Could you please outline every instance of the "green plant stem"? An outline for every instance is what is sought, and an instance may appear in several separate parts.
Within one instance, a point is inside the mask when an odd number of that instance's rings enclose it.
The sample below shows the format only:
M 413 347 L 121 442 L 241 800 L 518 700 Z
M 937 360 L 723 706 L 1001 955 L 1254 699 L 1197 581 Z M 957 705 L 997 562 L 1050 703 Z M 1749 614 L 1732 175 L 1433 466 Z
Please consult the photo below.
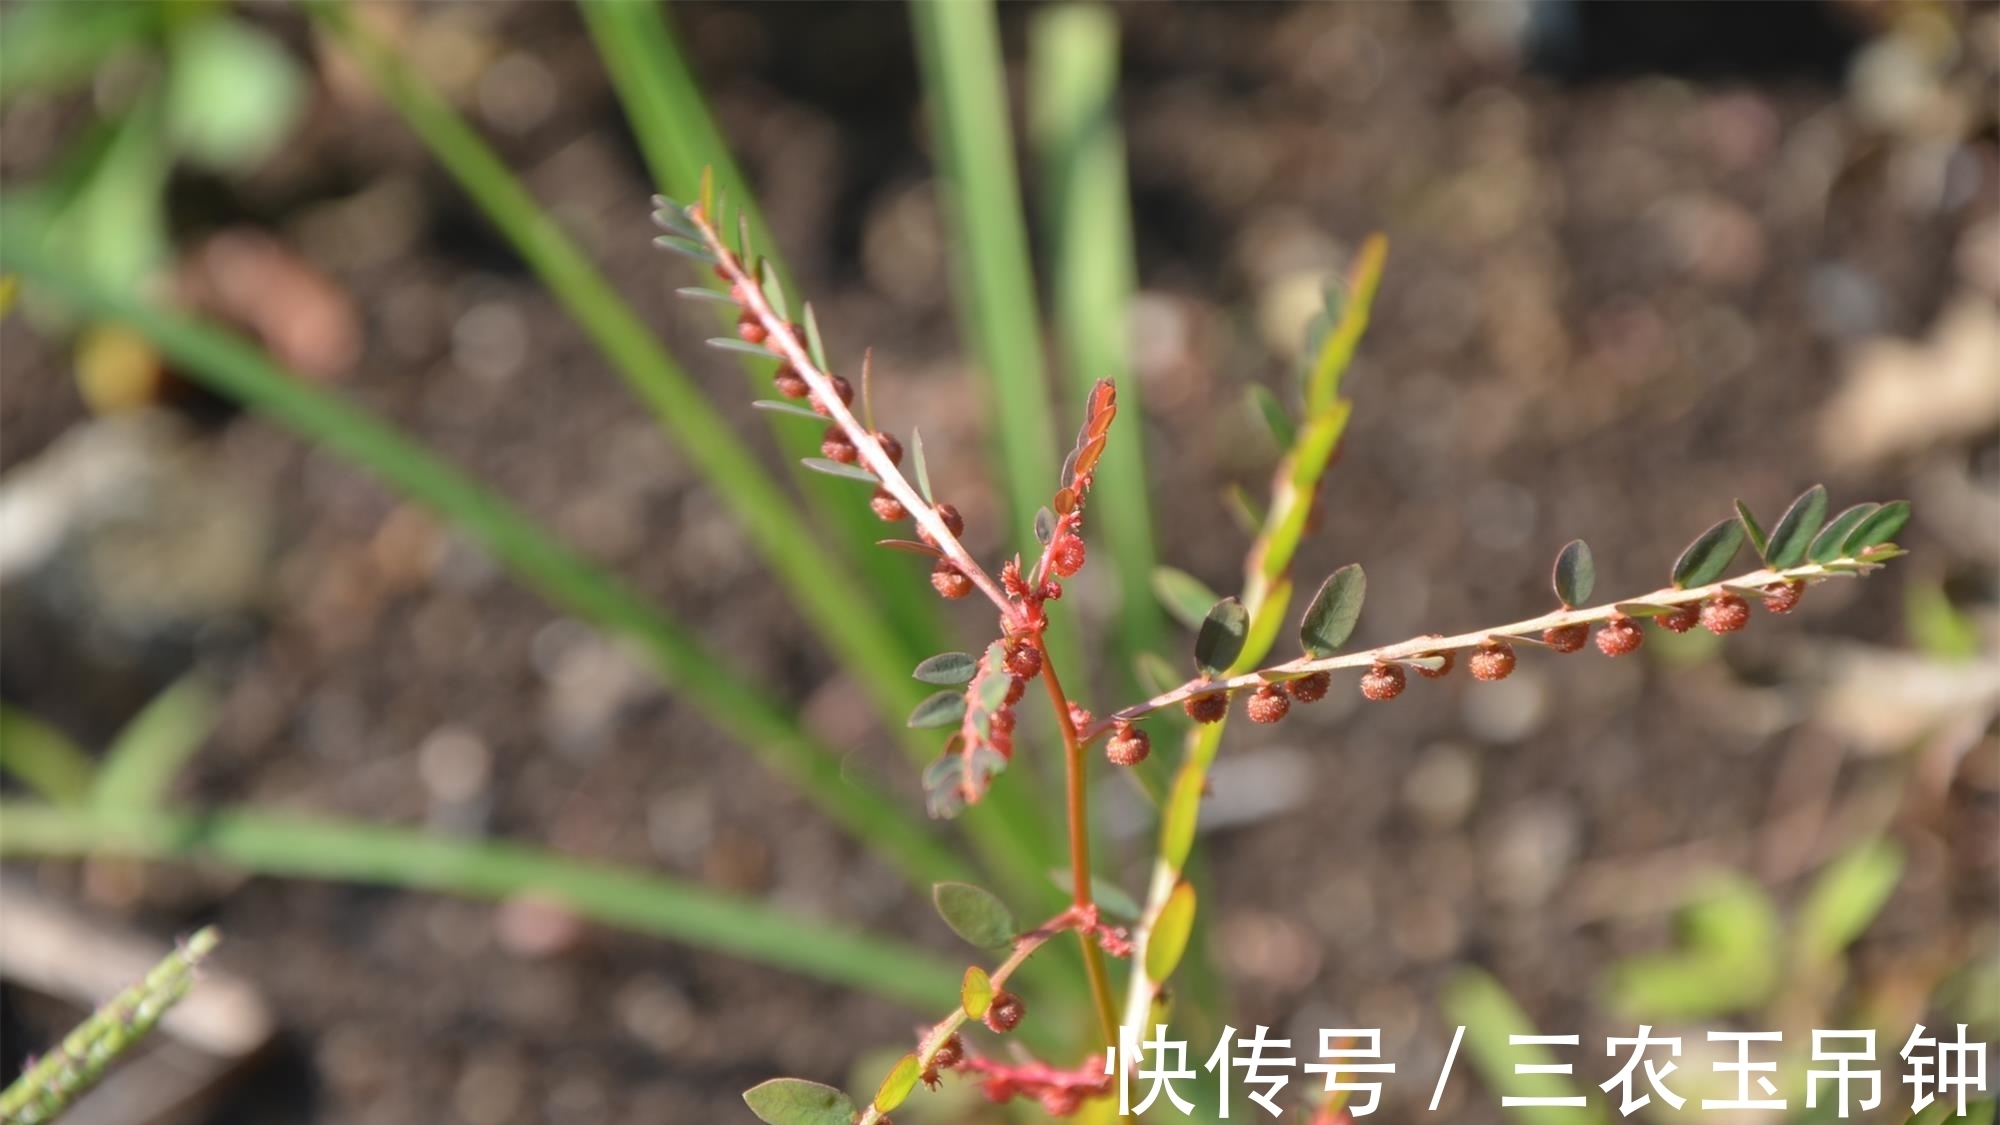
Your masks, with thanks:
M 898 721 L 919 696 L 908 678 L 909 654 L 878 617 L 850 593 L 858 586 L 808 532 L 809 525 L 702 394 L 670 358 L 625 301 L 467 123 L 399 57 L 353 23 L 343 7 L 325 0 L 310 0 L 306 7 L 352 55 L 377 86 L 666 428 L 743 527 L 759 555 L 818 636 L 854 674 L 888 722 Z
M 1053 660 L 1039 634 L 1034 640 L 1043 657 L 1042 678 L 1046 686 L 1064 746 L 1067 822 L 1074 907 L 1088 917 L 1094 909 L 1088 798 L 1087 759 Z M 1114 1003 L 1102 952 L 1091 933 L 1079 930 L 1086 976 L 1105 1045 L 1117 1042 L 1117 1027 Z
M 368 415 L 327 394 L 234 336 L 110 290 L 48 254 L 37 237 L 0 214 L 0 265 L 51 295 L 97 317 L 124 322 L 144 334 L 191 377 L 329 447 L 450 520 L 480 541 L 523 582 L 599 628 L 633 639 L 663 677 L 676 686 L 722 730 L 751 749 L 825 809 L 830 816 L 920 884 L 965 876 L 966 869 L 936 837 L 878 790 L 857 780 L 838 755 L 813 741 L 676 623 L 608 574 L 562 546 L 518 510 Z
M 112 816 L 0 802 L 0 857 L 114 854 L 154 860 L 214 859 L 257 874 L 419 888 L 475 898 L 501 899 L 530 894 L 549 897 L 590 920 L 760 962 L 918 1007 L 934 1007 L 957 994 L 957 973 L 932 955 L 883 938 L 857 934 L 658 875 L 560 857 L 547 851 L 498 842 L 451 840 L 413 831 L 294 815 L 227 809 L 201 814 L 160 811 Z

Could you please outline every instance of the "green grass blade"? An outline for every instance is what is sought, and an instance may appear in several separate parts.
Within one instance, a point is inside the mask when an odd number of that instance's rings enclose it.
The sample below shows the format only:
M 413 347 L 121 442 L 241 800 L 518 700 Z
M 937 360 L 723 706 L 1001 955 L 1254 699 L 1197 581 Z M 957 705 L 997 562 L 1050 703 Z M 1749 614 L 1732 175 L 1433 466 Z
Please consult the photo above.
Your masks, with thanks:
M 909 653 L 862 600 L 851 596 L 857 584 L 811 535 L 808 523 L 718 413 L 657 342 L 631 308 L 470 126 L 403 61 L 352 23 L 339 6 L 315 2 L 307 7 L 352 54 L 379 88 L 675 438 L 676 443 L 728 507 L 806 621 L 864 687 L 887 722 L 900 717 L 917 698 L 908 681 Z M 862 499 L 849 495 L 847 503 L 863 507 Z
M 837 754 L 811 740 L 672 620 L 611 576 L 565 548 L 518 510 L 360 410 L 328 395 L 231 335 L 104 288 L 45 253 L 34 234 L 6 221 L 0 212 L 0 264 L 50 295 L 101 318 L 123 321 L 147 336 L 186 373 L 213 389 L 268 415 L 373 472 L 394 487 L 438 512 L 478 539 L 523 582 L 561 606 L 607 631 L 635 639 L 663 676 L 724 731 L 760 755 L 847 828 L 920 883 L 963 874 L 964 869 L 928 830 L 877 790 L 857 783 Z
M 106 1003 L 64 1037 L 58 1049 L 28 1067 L 0 1095 L 0 1120 L 17 1125 L 38 1125 L 58 1119 L 74 1101 L 96 1084 L 116 1059 L 137 1044 L 193 986 L 199 964 L 218 945 L 219 937 L 212 927 L 197 931 L 183 946 L 161 960 L 142 979 Z
M 452 840 L 409 830 L 234 810 L 203 814 L 155 812 L 112 818 L 19 803 L 0 805 L 0 857 L 120 854 L 149 859 L 211 859 L 264 875 L 334 880 L 421 889 L 494 900 L 530 893 L 553 897 L 589 920 L 737 956 L 921 1007 L 949 1006 L 957 992 L 959 967 L 899 943 L 846 931 L 684 882 L 504 843 Z
M 754 245 L 776 270 L 781 284 L 795 301 L 799 296 L 753 195 L 711 114 L 691 69 L 658 5 L 642 0 L 587 0 L 579 5 L 658 190 L 681 201 L 696 198 L 704 170 L 712 170 L 716 192 L 745 217 Z M 839 541 L 905 645 L 912 662 L 945 646 L 942 619 L 925 583 L 913 576 L 907 561 L 873 546 L 883 536 L 882 525 L 846 486 L 797 469 L 794 478 L 819 523 Z M 789 465 L 819 453 L 819 431 L 774 418 L 770 424 Z M 763 394 L 772 363 L 750 360 L 745 365 Z M 733 325 L 735 312 L 730 306 L 718 306 L 718 315 Z
M 951 224 L 960 316 L 985 377 L 1017 542 L 1033 544 L 1033 514 L 1053 494 L 1061 464 L 1041 352 L 1042 341 L 1013 149 L 996 15 L 989 0 L 965 0 L 949 3 L 913 3 L 911 11 Z
M 51 802 L 62 805 L 77 805 L 88 798 L 93 781 L 94 769 L 92 761 L 73 741 L 50 725 L 12 707 L 0 705 L 0 769 Z
M 163 692 L 125 726 L 113 743 L 99 771 L 90 799 L 93 807 L 101 812 L 139 811 L 161 805 L 175 777 L 213 731 L 216 702 L 210 689 L 198 676 L 188 676 Z
M 1053 264 L 1054 302 L 1065 359 L 1079 405 L 1099 378 L 1113 378 L 1118 386 L 1121 420 L 1103 454 L 1091 503 L 1092 524 L 1101 530 L 1119 579 L 1119 667 L 1129 669 L 1139 653 L 1157 648 L 1166 628 L 1148 588 L 1156 559 L 1144 461 L 1138 384 L 1132 374 L 1126 330 L 1136 276 L 1123 141 L 1116 110 L 1119 23 L 1110 9 L 1093 5 L 1067 5 L 1043 10 L 1032 23 L 1029 55 L 1032 135 L 1048 202 L 1047 245 Z

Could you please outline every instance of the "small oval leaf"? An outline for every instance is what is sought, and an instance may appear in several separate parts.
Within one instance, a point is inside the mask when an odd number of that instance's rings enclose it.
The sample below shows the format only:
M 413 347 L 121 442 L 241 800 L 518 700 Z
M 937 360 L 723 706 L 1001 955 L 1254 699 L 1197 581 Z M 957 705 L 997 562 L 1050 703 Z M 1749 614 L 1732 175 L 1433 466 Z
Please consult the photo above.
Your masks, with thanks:
M 1564 546 L 1559 553 L 1554 564 L 1552 583 L 1557 597 L 1566 608 L 1574 608 L 1583 604 L 1588 600 L 1594 587 L 1594 561 L 1590 549 L 1582 539 L 1574 539 Z
M 1314 658 L 1323 658 L 1336 652 L 1352 633 L 1365 599 L 1366 585 L 1365 574 L 1359 564 L 1350 564 L 1337 570 L 1325 580 L 1306 610 L 1300 629 L 1300 640 L 1305 651 Z
M 1873 503 L 1864 503 L 1849 508 L 1834 517 L 1811 543 L 1806 555 L 1810 562 L 1824 564 L 1844 557 L 1847 539 L 1866 520 L 1876 513 L 1880 506 Z
M 1196 665 L 1205 676 L 1214 677 L 1229 668 L 1242 652 L 1250 624 L 1248 612 L 1239 599 L 1232 596 L 1216 602 L 1209 610 L 1197 634 L 1194 652 Z
M 1197 902 L 1193 885 L 1183 879 L 1172 891 L 1155 919 L 1146 943 L 1145 966 L 1148 978 L 1155 983 L 1164 982 L 1175 971 L 1186 949 L 1196 915 Z
M 1038 508 L 1034 522 L 1034 534 L 1039 543 L 1046 546 L 1052 541 L 1057 523 L 1057 516 L 1047 507 Z
M 1823 485 L 1816 484 L 1794 500 L 1771 530 L 1764 558 L 1768 566 L 1778 569 L 1793 567 L 1805 561 L 1809 547 L 1824 521 L 1828 506 L 1827 492 Z
M 932 729 L 952 726 L 962 722 L 966 711 L 966 701 L 963 693 L 955 691 L 941 691 L 929 697 L 917 705 L 906 721 L 909 728 Z
M 924 683 L 945 686 L 958 685 L 970 682 L 977 670 L 978 663 L 976 658 L 969 654 L 957 652 L 948 652 L 935 655 L 921 662 L 912 672 L 913 678 Z
M 775 1078 L 758 1085 L 743 1093 L 743 1099 L 755 1115 L 768 1125 L 851 1125 L 858 1112 L 851 1099 L 843 1092 L 830 1086 L 795 1078 Z
M 884 1078 L 873 1098 L 873 1106 L 878 1113 L 886 1114 L 897 1108 L 905 1101 L 915 1085 L 921 1072 L 921 1066 L 914 1052 L 904 1055 Z
M 980 966 L 974 965 L 966 968 L 961 989 L 961 1006 L 970 1018 L 979 1019 L 983 1017 L 994 994 L 994 989 L 989 976 Z
M 1734 504 L 1738 520 L 1743 525 L 1744 531 L 1754 552 L 1762 559 L 1766 555 L 1768 539 L 1764 531 L 1749 508 L 1741 499 L 1736 499 Z
M 969 943 L 984 949 L 1004 948 L 1012 943 L 1019 930 L 1013 915 L 997 897 L 979 886 L 960 882 L 940 882 L 933 886 L 933 899 L 938 913 L 952 930 Z
M 1190 629 L 1199 629 L 1210 608 L 1220 597 L 1197 578 L 1181 570 L 1165 566 L 1155 568 L 1152 574 L 1152 585 L 1155 595 L 1170 615 Z
M 1744 534 L 1742 525 L 1733 517 L 1719 522 L 1706 531 L 1686 548 L 1673 567 L 1672 584 L 1680 589 L 1707 585 L 1721 578 L 1741 548 Z
M 1883 505 L 1872 514 L 1860 522 L 1848 536 L 1843 545 L 1844 555 L 1854 557 L 1867 548 L 1891 542 L 1906 524 L 1911 514 L 1911 504 L 1904 500 L 1896 500 Z

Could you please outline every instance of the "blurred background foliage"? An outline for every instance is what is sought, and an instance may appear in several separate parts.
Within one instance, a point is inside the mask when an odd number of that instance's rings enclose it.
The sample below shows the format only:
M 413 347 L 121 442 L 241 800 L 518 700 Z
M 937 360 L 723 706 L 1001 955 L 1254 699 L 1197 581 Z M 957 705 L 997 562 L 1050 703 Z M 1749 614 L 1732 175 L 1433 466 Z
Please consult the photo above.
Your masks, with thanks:
M 1017 6 L 22 2 L 0 11 L 0 610 L 5 1071 L 90 1004 L 73 971 L 107 940 L 222 926 L 236 1037 L 188 1016 L 121 1095 L 213 1120 L 506 1122 L 731 1119 L 741 1087 L 780 1071 L 866 1088 L 918 1019 L 953 995 L 959 954 L 924 904 L 929 879 L 978 875 L 1027 915 L 1061 901 L 1054 768 L 1016 770 L 962 827 L 925 823 L 914 775 L 934 747 L 902 728 L 917 659 L 987 629 L 979 614 L 940 609 L 847 485 L 779 470 L 818 440 L 746 408 L 768 371 L 693 347 L 715 323 L 669 295 L 697 278 L 649 247 L 648 195 L 690 197 L 705 166 L 824 326 L 837 368 L 875 347 L 874 407 L 895 429 L 921 428 L 935 473 L 990 558 L 1022 541 L 1092 380 L 1118 377 L 1123 409 L 1093 504 L 1092 565 L 1066 601 L 1071 688 L 1107 710 L 1184 652 L 1186 605 L 1241 586 L 1241 513 L 1262 502 L 1277 449 L 1267 429 L 1325 289 L 1374 229 L 1393 244 L 1372 331 L 1346 387 L 1357 407 L 1300 569 L 1369 565 L 1368 643 L 1538 612 L 1549 552 L 1575 534 L 1595 544 L 1606 589 L 1657 584 L 1676 548 L 1739 496 L 1767 516 L 1807 483 L 1916 502 L 1909 566 L 1857 588 L 1828 588 L 1734 644 L 1655 634 L 1642 662 L 1533 662 L 1500 686 L 1436 685 L 1429 705 L 1362 710 L 1348 693 L 1273 730 L 1231 729 L 1205 813 L 1204 932 L 1183 975 L 1184 1006 L 1315 1041 L 1318 1026 L 1378 1026 L 1401 1074 L 1434 1074 L 1459 1022 L 1484 1079 L 1446 1092 L 1454 1120 L 1497 1120 L 1512 1028 L 1630 1035 L 1632 1026 L 1881 1027 L 1961 1021 L 2000 1036 L 1995 908 L 2000 808 L 1995 570 L 2000 564 L 2000 238 L 1994 11 L 1948 4 Z M 1110 777 L 1100 788 L 1102 874 L 1136 890 L 1152 837 L 1146 797 Z M 1078 1020 L 1075 966 L 1053 947 L 1027 983 L 1038 1045 L 1060 1053 Z M 898 1114 L 967 1121 L 983 1111 L 957 1085 Z M 1421 1112 L 1428 1082 L 1391 1083 L 1385 1113 Z M 126 1120 L 114 1081 L 89 1120 Z M 1578 1082 L 1613 1073 L 1586 1051 Z

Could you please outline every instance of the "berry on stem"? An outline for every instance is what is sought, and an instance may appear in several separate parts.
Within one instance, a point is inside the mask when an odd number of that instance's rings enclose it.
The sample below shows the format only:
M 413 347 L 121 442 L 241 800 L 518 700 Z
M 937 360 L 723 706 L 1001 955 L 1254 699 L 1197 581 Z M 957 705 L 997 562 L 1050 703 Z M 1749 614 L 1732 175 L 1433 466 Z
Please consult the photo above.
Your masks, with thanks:
M 948 560 L 940 559 L 934 568 L 931 578 L 933 586 L 942 597 L 955 600 L 965 597 L 973 591 L 973 581 L 959 570 L 957 566 Z
M 834 375 L 828 375 L 836 395 L 844 405 L 852 402 L 854 394 L 851 383 L 842 376 Z M 823 416 L 830 415 L 830 410 L 826 404 L 816 398 L 813 403 L 813 408 L 815 412 Z
M 1385 701 L 1393 699 L 1402 693 L 1406 684 L 1406 676 L 1402 667 L 1394 664 L 1376 663 L 1360 679 L 1360 688 L 1364 697 L 1372 701 Z
M 1025 1005 L 1019 996 L 1006 990 L 999 990 L 991 999 L 983 1018 L 987 1027 L 997 1033 L 1006 1033 L 1018 1026 L 1025 1014 Z
M 1007 649 L 1005 659 L 1007 669 L 1015 677 L 1023 680 L 1032 679 L 1041 673 L 1043 665 L 1043 656 L 1039 648 L 1030 641 L 1024 638 L 1013 641 Z
M 937 1047 L 932 1057 L 932 1067 L 939 1069 L 952 1069 L 964 1061 L 964 1047 L 962 1037 L 955 1033 Z
M 1660 627 L 1677 634 L 1685 633 L 1695 626 L 1698 620 L 1698 609 L 1690 605 L 1675 606 L 1672 611 L 1655 617 L 1653 622 Z
M 1429 653 L 1423 655 L 1441 658 L 1443 662 L 1435 668 L 1430 668 L 1417 664 L 1416 669 L 1421 676 L 1428 679 L 1439 679 L 1447 677 L 1455 667 L 1456 654 L 1454 650 L 1444 650 L 1446 651 Z
M 1326 671 L 1319 671 L 1288 681 L 1286 687 L 1294 700 L 1306 704 L 1314 703 L 1325 697 L 1330 687 L 1331 673 Z
M 1511 645 L 1503 641 L 1493 640 L 1481 644 L 1468 659 L 1468 670 L 1475 679 L 1490 682 L 1505 679 L 1513 671 L 1517 661 L 1515 652 Z
M 885 455 L 892 465 L 900 466 L 904 453 L 903 447 L 899 440 L 891 434 L 880 431 L 875 431 L 871 435 L 882 449 Z
M 1603 654 L 1614 657 L 1626 655 L 1640 648 L 1645 637 L 1636 621 L 1626 615 L 1608 619 L 1600 628 L 1595 636 L 1596 645 Z
M 1245 707 L 1250 721 L 1261 724 L 1271 724 L 1281 721 L 1289 711 L 1290 701 L 1283 688 L 1277 684 L 1265 684 L 1255 690 Z
M 1763 607 L 1772 614 L 1786 614 L 1796 608 L 1802 596 L 1804 584 L 1795 580 L 1772 584 L 1764 588 Z
M 1083 567 L 1086 557 L 1086 548 L 1083 540 L 1076 535 L 1064 534 L 1056 540 L 1051 550 L 1050 564 L 1055 573 L 1064 577 L 1074 576 Z
M 768 337 L 768 332 L 755 314 L 745 310 L 739 318 L 737 332 L 740 339 L 752 344 L 762 344 Z
M 1583 647 L 1589 638 L 1589 628 L 1583 622 L 1547 628 L 1542 634 L 1543 643 L 1558 653 L 1574 653 Z
M 1115 728 L 1112 736 L 1106 743 L 1105 755 L 1112 764 L 1120 766 L 1131 766 L 1143 761 L 1150 755 L 1150 737 L 1145 731 L 1127 723 L 1121 723 Z
M 1229 699 L 1227 692 L 1210 692 L 1190 697 L 1184 701 L 1183 707 L 1189 718 L 1196 722 L 1205 724 L 1219 722 L 1227 715 Z
M 1739 596 L 1725 592 L 1716 595 L 1703 604 L 1700 611 L 1700 621 L 1704 628 L 1718 635 L 1741 630 L 1749 621 L 1749 608 L 1747 602 Z
M 1004 698 L 1004 706 L 1011 707 L 1018 704 L 1025 694 L 1026 686 L 1026 681 L 1018 677 L 1012 677 L 1006 694 Z
M 828 459 L 843 464 L 855 464 L 859 459 L 858 449 L 839 426 L 832 426 L 827 429 L 823 437 L 821 448 L 822 455 Z
M 798 399 L 807 397 L 810 393 L 810 386 L 802 376 L 789 364 L 781 364 L 774 374 L 774 386 L 786 398 Z
M 907 518 L 908 513 L 902 502 L 886 489 L 879 486 L 870 501 L 870 507 L 878 517 L 887 522 L 895 522 Z

